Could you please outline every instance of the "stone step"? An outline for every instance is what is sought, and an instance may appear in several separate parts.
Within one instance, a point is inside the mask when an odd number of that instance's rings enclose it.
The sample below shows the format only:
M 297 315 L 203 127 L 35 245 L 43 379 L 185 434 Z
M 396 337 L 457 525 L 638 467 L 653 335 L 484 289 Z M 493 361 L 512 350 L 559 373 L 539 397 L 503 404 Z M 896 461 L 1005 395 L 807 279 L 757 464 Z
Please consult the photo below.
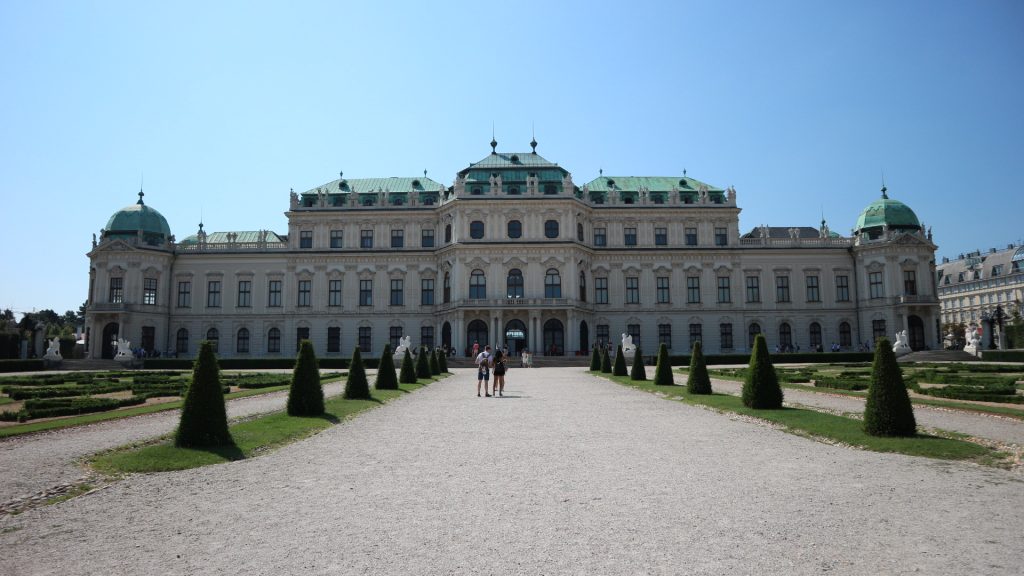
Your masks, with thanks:
M 905 355 L 898 358 L 898 362 L 978 362 L 980 359 L 962 350 L 927 350 L 914 352 Z

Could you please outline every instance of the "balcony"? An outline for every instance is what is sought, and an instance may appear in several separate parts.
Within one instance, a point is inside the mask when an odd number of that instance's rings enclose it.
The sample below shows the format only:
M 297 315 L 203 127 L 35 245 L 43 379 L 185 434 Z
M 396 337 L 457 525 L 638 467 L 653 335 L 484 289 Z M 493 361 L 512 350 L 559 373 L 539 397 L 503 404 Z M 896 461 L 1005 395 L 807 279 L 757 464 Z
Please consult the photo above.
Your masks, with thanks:
M 460 308 L 480 309 L 484 308 L 493 309 L 497 308 L 517 310 L 536 309 L 562 309 L 573 306 L 587 304 L 568 298 L 496 298 L 474 299 L 464 298 L 455 300 L 449 303 L 438 304 L 435 308 L 439 311 L 445 311 Z
M 897 303 L 902 304 L 913 304 L 917 305 L 924 304 L 929 305 L 933 304 L 938 305 L 938 300 L 935 296 L 929 295 L 903 295 L 898 297 L 897 298 Z

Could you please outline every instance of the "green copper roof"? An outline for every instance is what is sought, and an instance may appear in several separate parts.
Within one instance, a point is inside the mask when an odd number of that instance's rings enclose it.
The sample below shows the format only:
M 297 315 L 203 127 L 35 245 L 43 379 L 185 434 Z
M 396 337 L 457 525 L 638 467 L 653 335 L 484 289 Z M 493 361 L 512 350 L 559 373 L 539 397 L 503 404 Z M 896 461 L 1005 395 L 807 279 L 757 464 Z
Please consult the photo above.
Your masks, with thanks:
M 235 231 L 236 236 L 235 241 L 238 243 L 255 243 L 259 242 L 261 231 Z M 206 239 L 207 243 L 213 244 L 228 243 L 228 234 L 233 232 L 228 231 L 226 232 L 214 232 L 208 233 Z M 271 245 L 278 244 L 284 244 L 285 240 L 275 232 L 267 231 L 266 240 L 267 244 Z M 197 234 L 193 234 L 181 241 L 180 244 L 194 244 L 198 242 Z
M 472 164 L 461 172 L 472 169 L 516 168 L 558 168 L 565 171 L 553 163 L 539 155 L 531 152 L 504 152 L 490 154 L 479 161 Z
M 443 186 L 442 184 L 424 176 L 425 177 L 397 177 L 353 179 L 340 178 L 302 193 L 302 195 L 316 195 L 320 190 L 329 194 L 366 193 L 376 192 L 380 190 L 397 193 L 418 192 L 438 192 Z
M 885 194 L 886 190 L 883 187 L 883 197 L 873 202 L 862 211 L 857 220 L 855 227 L 856 232 L 866 229 L 885 226 L 896 229 L 921 229 L 920 222 L 911 208 L 897 200 L 891 199 Z
M 140 198 L 137 203 L 123 208 L 112 215 L 105 226 L 106 236 L 137 236 L 140 230 L 147 239 L 160 241 L 168 239 L 171 234 L 169 226 L 166 220 L 157 210 L 145 205 L 142 199 L 142 192 L 140 192 Z
M 724 190 L 707 184 L 688 177 L 658 177 L 646 176 L 642 177 L 630 176 L 611 176 L 603 175 L 585 184 L 591 192 L 607 192 L 614 188 L 620 191 L 636 191 L 643 187 L 653 192 L 664 191 L 671 191 L 674 187 L 682 191 L 690 191 L 695 192 L 702 186 L 706 186 L 709 192 L 724 192 Z

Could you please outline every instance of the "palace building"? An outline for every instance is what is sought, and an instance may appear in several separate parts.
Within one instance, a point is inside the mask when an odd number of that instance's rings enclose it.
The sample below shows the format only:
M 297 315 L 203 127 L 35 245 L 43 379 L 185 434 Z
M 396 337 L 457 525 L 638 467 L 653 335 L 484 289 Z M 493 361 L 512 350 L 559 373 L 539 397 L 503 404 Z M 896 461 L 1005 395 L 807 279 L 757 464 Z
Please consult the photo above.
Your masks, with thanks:
M 89 357 L 112 357 L 112 342 L 119 336 L 150 353 L 194 356 L 201 339 L 215 342 L 220 357 L 292 357 L 300 340 L 311 339 L 319 356 L 347 357 L 357 345 L 364 354 L 379 355 L 384 345 L 409 334 L 414 345 L 448 346 L 463 354 L 474 342 L 507 345 L 514 354 L 527 347 L 541 355 L 588 354 L 591 346 L 617 343 L 625 332 L 649 355 L 664 341 L 673 354 L 685 354 L 698 339 L 708 353 L 744 353 L 759 332 L 778 350 L 851 349 L 905 329 L 913 349 L 938 347 L 939 304 L 936 295 L 935 245 L 912 210 L 885 193 L 862 211 L 850 238 L 830 231 L 824 220 L 819 227 L 760 227 L 741 232 L 736 192 L 682 176 L 600 176 L 578 184 L 567 170 L 532 151 L 501 153 L 493 140 L 490 154 L 457 173 L 450 187 L 426 177 L 338 178 L 290 197 L 287 234 L 265 230 L 206 232 L 201 224 L 197 233 L 176 241 L 165 218 L 142 200 L 114 213 L 92 246 L 86 320 Z

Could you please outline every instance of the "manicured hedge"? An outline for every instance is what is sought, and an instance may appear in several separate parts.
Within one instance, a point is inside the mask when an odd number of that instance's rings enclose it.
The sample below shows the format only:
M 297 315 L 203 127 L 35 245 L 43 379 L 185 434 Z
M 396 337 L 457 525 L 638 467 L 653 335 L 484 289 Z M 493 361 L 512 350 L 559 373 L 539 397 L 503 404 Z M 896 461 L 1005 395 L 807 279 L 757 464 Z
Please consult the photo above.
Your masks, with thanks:
M 114 383 L 76 386 L 6 386 L 1 390 L 13 400 L 20 400 L 32 398 L 46 398 L 69 397 L 102 394 L 127 390 L 131 388 L 129 383 L 112 382 Z
M 982 354 L 982 359 L 986 361 L 1003 362 L 1024 362 L 1024 350 L 985 350 Z
M 33 359 L 25 360 L 17 359 L 15 360 L 0 360 L 0 372 L 40 371 L 44 369 L 44 363 L 42 359 Z
M 872 353 L 864 352 L 826 352 L 822 353 L 780 353 L 771 355 L 773 364 L 798 363 L 805 363 L 870 362 L 873 358 Z M 713 354 L 704 356 L 707 365 L 740 365 L 749 364 L 750 354 Z M 673 366 L 688 366 L 690 362 L 690 355 L 674 355 L 669 357 Z
M 90 413 L 107 411 L 122 407 L 141 404 L 145 402 L 145 398 L 140 396 L 120 399 L 112 398 L 80 397 L 68 398 L 31 399 L 26 401 L 22 410 L 16 413 L 3 413 L 3 419 L 23 421 L 32 419 Z
M 217 360 L 221 370 L 260 369 L 281 369 L 294 370 L 295 358 L 255 358 L 249 359 L 230 358 Z M 144 360 L 144 368 L 149 369 L 190 369 L 193 365 L 194 360 L 185 358 L 149 358 Z M 351 360 L 347 358 L 318 358 L 319 369 L 347 369 Z M 378 367 L 379 359 L 375 358 L 368 358 L 363 360 L 363 367 L 375 369 Z

